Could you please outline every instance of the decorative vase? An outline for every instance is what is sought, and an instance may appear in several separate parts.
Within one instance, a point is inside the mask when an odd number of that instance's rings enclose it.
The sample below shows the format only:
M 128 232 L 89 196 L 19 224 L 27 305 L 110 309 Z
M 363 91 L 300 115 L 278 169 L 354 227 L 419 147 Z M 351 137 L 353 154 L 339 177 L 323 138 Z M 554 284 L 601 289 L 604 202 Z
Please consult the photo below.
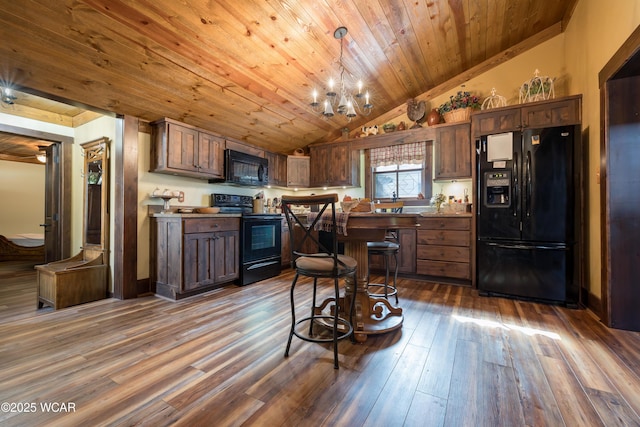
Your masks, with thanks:
M 434 108 L 428 113 L 427 118 L 427 124 L 430 126 L 435 125 L 440 123 L 441 119 L 440 113 Z
M 453 123 L 457 122 L 466 121 L 470 119 L 471 107 L 466 107 L 468 108 L 464 108 L 456 109 L 452 110 L 443 114 L 446 123 Z

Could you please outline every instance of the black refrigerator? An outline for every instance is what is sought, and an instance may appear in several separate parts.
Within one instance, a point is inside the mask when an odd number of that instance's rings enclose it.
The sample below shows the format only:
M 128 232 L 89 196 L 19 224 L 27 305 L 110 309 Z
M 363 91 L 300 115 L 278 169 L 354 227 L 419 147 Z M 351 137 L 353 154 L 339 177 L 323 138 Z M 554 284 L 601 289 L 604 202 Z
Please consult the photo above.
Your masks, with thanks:
M 579 126 L 563 126 L 541 129 L 526 129 L 522 131 L 483 136 L 478 142 L 477 153 L 478 200 L 477 219 L 477 286 L 482 295 L 495 294 L 575 306 L 579 299 L 578 269 L 578 212 L 580 203 L 579 192 Z

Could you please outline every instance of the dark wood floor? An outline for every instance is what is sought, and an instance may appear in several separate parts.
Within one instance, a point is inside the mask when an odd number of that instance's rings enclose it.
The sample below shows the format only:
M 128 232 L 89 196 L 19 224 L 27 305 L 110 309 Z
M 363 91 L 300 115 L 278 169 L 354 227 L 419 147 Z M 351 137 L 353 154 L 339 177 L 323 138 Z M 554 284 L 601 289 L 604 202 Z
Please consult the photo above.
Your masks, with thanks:
M 16 404 L 0 412 L 1 426 L 55 425 L 64 426 L 149 425 L 221 426 L 234 425 L 277 426 L 548 426 L 640 425 L 640 334 L 605 328 L 590 312 L 504 299 L 480 297 L 471 289 L 412 280 L 400 280 L 400 302 L 405 314 L 402 330 L 369 338 L 365 344 L 340 343 L 340 370 L 333 370 L 331 347 L 294 340 L 290 358 L 283 358 L 290 318 L 288 292 L 291 274 L 245 287 L 232 286 L 175 303 L 154 297 L 123 301 L 110 299 L 61 310 L 36 312 L 34 274 L 23 271 L 12 275 L 0 268 L 1 315 L 0 334 L 0 401 Z M 47 411 L 40 405 L 65 403 L 72 413 Z M 28 300 L 28 304 L 18 309 L 19 302 Z

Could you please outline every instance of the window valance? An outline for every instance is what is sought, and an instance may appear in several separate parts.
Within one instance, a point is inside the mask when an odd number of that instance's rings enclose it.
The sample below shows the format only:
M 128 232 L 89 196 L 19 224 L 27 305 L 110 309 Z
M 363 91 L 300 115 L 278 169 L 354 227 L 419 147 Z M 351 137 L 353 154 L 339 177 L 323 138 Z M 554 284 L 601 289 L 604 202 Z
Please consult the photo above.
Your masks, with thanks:
M 420 142 L 401 144 L 385 147 L 370 149 L 371 165 L 372 167 L 385 166 L 397 164 L 422 164 L 426 155 L 426 145 L 424 141 Z

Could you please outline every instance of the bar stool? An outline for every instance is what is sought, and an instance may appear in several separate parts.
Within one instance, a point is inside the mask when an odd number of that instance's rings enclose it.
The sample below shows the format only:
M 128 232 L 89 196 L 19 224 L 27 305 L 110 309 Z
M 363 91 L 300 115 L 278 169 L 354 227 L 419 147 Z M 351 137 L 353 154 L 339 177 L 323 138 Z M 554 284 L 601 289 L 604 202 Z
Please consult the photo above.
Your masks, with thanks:
M 377 297 L 383 297 L 387 299 L 390 296 L 395 296 L 396 304 L 398 303 L 397 288 L 398 259 L 397 257 L 400 247 L 398 239 L 397 230 L 389 230 L 384 241 L 376 242 L 367 242 L 368 256 L 375 255 L 382 255 L 385 265 L 385 282 L 382 284 L 368 284 L 368 289 L 377 288 L 382 288 L 383 292 L 376 293 L 370 292 L 370 295 Z M 380 209 L 384 212 L 401 213 L 403 208 L 403 202 L 394 202 L 392 203 L 379 203 L 375 204 L 376 209 Z M 392 256 L 395 264 L 393 279 L 393 285 L 389 284 L 390 266 Z M 369 281 L 370 272 L 369 271 L 367 280 Z
M 282 196 L 282 208 L 289 226 L 292 258 L 292 267 L 295 272 L 290 291 L 291 312 L 292 318 L 290 331 L 284 357 L 288 357 L 293 336 L 309 342 L 323 343 L 332 342 L 334 353 L 334 368 L 338 370 L 338 341 L 351 336 L 353 332 L 352 319 L 355 298 L 351 298 L 351 303 L 348 311 L 344 310 L 345 298 L 340 298 L 339 279 L 348 276 L 352 276 L 355 284 L 355 278 L 357 263 L 354 258 L 338 254 L 337 245 L 337 223 L 335 204 L 338 200 L 338 194 L 308 196 Z M 311 312 L 309 316 L 296 320 L 295 288 L 300 275 L 313 278 Z M 318 279 L 333 279 L 334 285 L 333 297 L 324 301 L 320 307 L 316 306 L 316 297 L 318 286 Z M 303 217 L 292 210 L 295 205 L 318 207 L 318 212 L 314 219 L 310 213 Z M 314 335 L 313 327 L 320 323 L 332 330 L 331 338 Z M 329 249 L 319 241 L 317 230 L 322 230 L 331 234 L 331 243 Z M 309 323 L 308 333 L 303 333 L 298 325 Z M 324 313 L 323 308 L 332 303 L 331 314 Z M 340 317 L 340 313 L 348 313 L 348 319 Z

